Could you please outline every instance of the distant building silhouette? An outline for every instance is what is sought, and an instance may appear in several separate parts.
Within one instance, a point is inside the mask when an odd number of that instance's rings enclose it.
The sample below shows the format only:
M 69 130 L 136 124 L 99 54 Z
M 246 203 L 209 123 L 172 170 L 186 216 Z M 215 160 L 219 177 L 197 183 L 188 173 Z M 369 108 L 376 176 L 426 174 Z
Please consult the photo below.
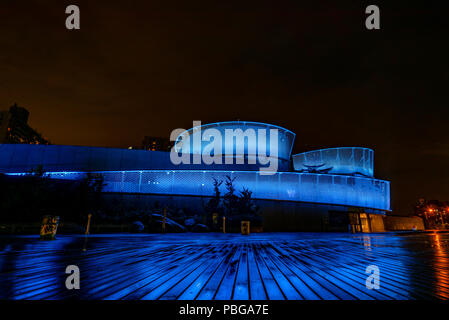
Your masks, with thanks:
M 156 151 L 170 151 L 173 146 L 173 142 L 166 138 L 147 136 L 145 136 L 142 142 L 142 148 L 143 150 Z
M 0 111 L 0 143 L 5 143 L 14 144 L 18 143 L 31 144 L 49 144 L 49 142 L 39 133 L 28 125 L 29 111 L 22 107 L 17 106 L 17 104 L 15 104 L 8 109 L 10 110 Z

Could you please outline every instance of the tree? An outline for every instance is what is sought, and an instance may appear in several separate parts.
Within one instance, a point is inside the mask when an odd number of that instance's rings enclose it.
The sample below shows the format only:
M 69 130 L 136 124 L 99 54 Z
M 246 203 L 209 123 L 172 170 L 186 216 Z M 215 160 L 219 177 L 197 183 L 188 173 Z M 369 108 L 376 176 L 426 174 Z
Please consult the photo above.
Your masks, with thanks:
M 213 181 L 214 189 L 214 194 L 213 198 L 208 201 L 206 205 L 203 205 L 203 206 L 205 210 L 209 215 L 215 213 L 222 214 L 223 210 L 221 202 L 221 194 L 220 189 L 219 189 L 223 182 L 224 181 L 213 178 L 214 182 Z
M 259 208 L 252 197 L 252 191 L 248 190 L 247 188 L 243 188 L 243 189 L 240 193 L 239 199 L 238 202 L 238 211 L 239 215 L 245 216 L 249 219 L 250 219 L 256 215 L 258 214 Z
M 251 221 L 251 223 L 257 225 L 261 224 L 261 218 L 258 214 L 259 208 L 256 204 L 253 198 L 253 192 L 246 188 L 244 188 L 239 193 L 237 190 L 234 183 L 236 178 L 231 178 L 231 176 L 226 176 L 224 181 L 218 180 L 214 178 L 214 196 L 203 207 L 210 218 L 213 213 L 217 213 L 221 222 L 221 217 L 226 216 L 227 225 L 233 230 L 239 230 L 241 221 L 246 220 Z M 226 193 L 221 197 L 220 187 L 224 182 Z
M 236 213 L 238 205 L 238 197 L 235 193 L 236 190 L 234 186 L 235 177 L 233 178 L 227 175 L 225 178 L 225 187 L 227 191 L 223 199 L 224 210 L 225 212 L 224 213 L 231 217 Z

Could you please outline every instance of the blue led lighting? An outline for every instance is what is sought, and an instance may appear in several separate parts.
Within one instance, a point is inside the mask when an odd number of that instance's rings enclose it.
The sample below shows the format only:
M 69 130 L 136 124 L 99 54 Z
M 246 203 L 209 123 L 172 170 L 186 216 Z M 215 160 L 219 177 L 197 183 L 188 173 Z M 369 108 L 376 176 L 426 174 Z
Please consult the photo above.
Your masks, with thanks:
M 355 176 L 290 172 L 279 172 L 273 175 L 261 175 L 256 171 L 182 170 L 140 170 L 138 171 L 99 171 L 91 173 L 103 175 L 106 185 L 102 191 L 106 192 L 172 195 L 208 196 L 214 195 L 213 184 L 214 178 L 223 180 L 228 175 L 236 179 L 235 184 L 237 191 L 247 187 L 252 192 L 255 199 L 294 201 L 360 207 L 384 210 L 390 210 L 390 182 L 381 180 Z M 47 172 L 49 178 L 76 180 L 84 178 L 86 172 Z M 19 175 L 24 173 L 14 173 L 10 175 Z M 223 184 L 221 192 L 225 192 Z
M 248 121 L 223 121 L 221 122 L 209 123 L 201 125 L 201 128 L 202 129 L 206 128 L 210 126 L 213 127 L 223 125 L 240 125 L 240 127 L 246 127 L 248 123 L 251 126 L 255 126 L 253 125 L 260 126 L 265 126 L 269 128 L 276 128 L 282 131 L 288 132 L 295 136 L 297 135 L 293 132 L 285 128 L 275 125 L 260 122 Z M 199 128 L 200 126 L 199 126 L 188 129 L 185 132 L 191 131 L 196 128 Z
M 244 132 L 248 129 L 254 130 L 257 136 L 258 129 L 266 129 L 266 149 L 267 155 L 273 156 L 270 149 L 270 129 L 274 129 L 278 130 L 278 140 L 276 144 L 278 148 L 278 154 L 276 158 L 284 160 L 289 160 L 290 158 L 296 134 L 291 131 L 282 127 L 265 123 L 246 121 L 229 121 L 225 122 L 210 123 L 194 127 L 185 131 L 179 135 L 175 142 L 175 145 L 182 140 L 181 136 L 190 136 L 191 141 L 195 129 L 199 129 L 203 132 L 209 129 L 215 129 L 219 131 L 223 139 L 221 155 L 227 155 L 227 150 L 233 150 L 232 155 L 240 154 L 236 151 L 237 145 L 234 141 L 225 141 L 225 130 L 228 129 L 235 130 L 240 129 Z M 244 155 L 250 156 L 255 154 L 259 154 L 258 145 L 249 144 L 246 139 L 243 145 Z M 204 147 L 211 143 L 208 141 L 201 141 L 200 145 L 194 146 L 192 140 L 190 144 L 190 153 L 195 154 L 202 154 Z M 179 150 L 175 146 L 175 150 Z M 250 152 L 251 149 L 255 152 Z
M 78 180 L 84 178 L 87 172 L 103 174 L 106 185 L 103 192 L 132 193 L 170 195 L 213 196 L 213 178 L 224 180 L 227 175 L 234 177 L 237 190 L 248 188 L 256 199 L 303 202 L 369 208 L 383 210 L 390 210 L 390 182 L 373 178 L 374 151 L 368 148 L 356 147 L 333 148 L 310 151 L 291 156 L 295 136 L 293 132 L 281 127 L 264 123 L 247 121 L 230 121 L 205 124 L 185 131 L 190 132 L 197 128 L 204 130 L 211 128 L 217 129 L 222 135 L 226 129 L 254 129 L 267 129 L 267 155 L 271 158 L 268 129 L 278 129 L 278 172 L 272 175 L 260 175 L 259 169 L 266 166 L 261 163 L 227 164 L 175 164 L 170 158 L 171 153 L 167 152 L 107 148 L 43 145 L 0 144 L 0 173 L 15 175 L 23 175 L 40 165 L 50 178 Z M 231 142 L 223 142 L 221 153 L 224 157 L 231 157 L 230 151 L 233 150 L 232 157 L 237 157 L 237 146 L 239 151 L 239 158 L 249 158 L 257 148 L 246 139 L 238 139 L 244 145 L 236 143 L 230 148 Z M 202 151 L 203 145 L 202 141 L 196 151 Z M 289 171 L 292 160 L 295 172 Z M 222 193 L 226 192 L 222 184 Z
M 340 148 L 332 148 L 316 150 L 311 151 L 298 154 L 292 156 L 294 169 L 295 171 L 304 172 L 309 172 L 313 171 L 318 172 L 323 172 L 335 174 L 341 174 L 352 175 L 357 174 L 369 177 L 373 177 L 374 150 L 361 147 L 342 147 Z

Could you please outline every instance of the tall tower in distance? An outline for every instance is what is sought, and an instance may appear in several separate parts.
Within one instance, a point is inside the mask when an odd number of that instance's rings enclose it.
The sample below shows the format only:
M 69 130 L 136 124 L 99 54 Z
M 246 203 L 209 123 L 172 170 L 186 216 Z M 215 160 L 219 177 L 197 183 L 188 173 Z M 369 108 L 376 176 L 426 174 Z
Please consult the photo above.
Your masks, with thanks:
M 29 111 L 25 108 L 18 106 L 16 103 L 8 109 L 10 110 L 0 111 L 0 143 L 9 144 L 21 143 L 30 144 L 51 144 L 42 135 L 28 125 Z

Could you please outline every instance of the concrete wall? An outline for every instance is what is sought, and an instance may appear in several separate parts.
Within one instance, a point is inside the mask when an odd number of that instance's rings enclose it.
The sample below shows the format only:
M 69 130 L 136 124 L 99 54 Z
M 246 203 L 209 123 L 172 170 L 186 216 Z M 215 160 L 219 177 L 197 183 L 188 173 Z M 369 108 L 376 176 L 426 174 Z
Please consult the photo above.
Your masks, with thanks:
M 329 218 L 329 212 L 339 213 L 343 216 L 348 216 L 348 211 L 347 207 L 293 202 L 266 200 L 257 200 L 256 203 L 260 208 L 260 213 L 263 218 L 263 232 L 321 232 L 325 231 L 338 232 L 349 232 L 348 226 L 349 220 L 345 224 L 344 219 L 341 225 L 333 225 Z M 207 203 L 209 197 L 185 196 L 173 196 L 134 194 L 104 193 L 103 196 L 105 200 L 116 208 L 130 209 L 146 208 L 150 208 L 158 203 L 159 207 L 167 206 L 172 208 L 181 209 L 188 209 L 196 214 L 201 215 L 205 214 L 202 203 Z M 383 232 L 383 216 L 378 214 L 370 214 L 373 232 Z
M 261 201 L 257 203 L 261 208 L 261 213 L 263 217 L 263 230 L 266 232 L 275 232 L 279 231 L 288 232 L 294 232 L 303 231 L 316 232 L 327 231 L 326 223 L 328 215 L 328 206 L 324 205 L 289 202 L 271 201 Z
M 370 219 L 371 227 L 371 232 L 385 232 L 385 228 L 384 221 L 385 216 L 376 214 L 371 214 L 369 215 Z
M 413 230 L 414 226 L 417 230 L 425 230 L 424 224 L 422 219 L 419 217 L 413 217 L 391 216 L 385 216 L 384 218 L 384 222 L 386 231 L 398 231 Z

